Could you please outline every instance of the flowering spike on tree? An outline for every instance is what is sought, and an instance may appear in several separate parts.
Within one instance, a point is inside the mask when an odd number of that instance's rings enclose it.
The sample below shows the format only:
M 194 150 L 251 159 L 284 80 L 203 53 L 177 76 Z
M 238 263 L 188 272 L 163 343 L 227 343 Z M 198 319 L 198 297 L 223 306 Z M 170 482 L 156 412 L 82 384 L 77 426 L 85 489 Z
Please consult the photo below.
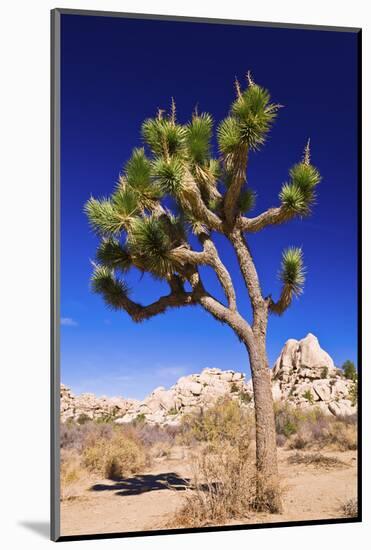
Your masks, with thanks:
M 249 243 L 250 234 L 310 214 L 316 199 L 316 189 L 321 179 L 318 170 L 311 164 L 309 139 L 302 159 L 289 169 L 287 181 L 283 183 L 279 195 L 279 204 L 256 215 L 250 215 L 256 204 L 256 193 L 247 182 L 248 162 L 253 162 L 253 154 L 263 147 L 281 105 L 272 102 L 268 90 L 255 83 L 249 71 L 247 75 L 248 87 L 242 91 L 236 78 L 235 85 L 237 94 L 226 117 L 217 125 L 216 134 L 219 151 L 215 157 L 212 146 L 214 121 L 208 113 L 199 113 L 196 107 L 188 124 L 180 124 L 176 118 L 175 99 L 171 103 L 171 113 L 168 118 L 160 108 L 155 116 L 142 123 L 143 148 L 134 149 L 120 176 L 118 184 L 109 197 L 98 199 L 91 197 L 84 207 L 92 228 L 100 238 L 92 280 L 92 290 L 102 296 L 108 307 L 125 312 L 137 323 L 179 307 L 202 307 L 218 321 L 232 329 L 248 353 L 253 382 L 256 426 L 256 442 L 257 488 L 262 498 L 269 499 L 272 510 L 279 510 L 281 505 L 273 490 L 278 473 L 274 415 L 270 376 L 266 347 L 266 337 L 269 314 L 282 315 L 303 290 L 305 275 L 302 248 L 291 247 L 284 250 L 279 276 L 283 287 L 277 301 L 263 292 Z M 131 299 L 125 276 L 133 267 L 167 283 L 169 291 L 149 304 L 143 305 Z M 252 318 L 247 320 L 240 312 L 236 298 L 234 276 L 223 262 L 216 234 L 224 235 L 233 248 L 252 308 Z M 214 271 L 224 295 L 224 300 L 217 299 L 208 289 L 201 266 L 207 266 Z M 193 247 L 195 237 L 199 243 L 199 250 Z M 175 211 L 171 211 L 170 204 L 177 204 Z
M 310 138 L 308 138 L 307 143 L 304 150 L 303 163 L 306 165 L 310 165 Z

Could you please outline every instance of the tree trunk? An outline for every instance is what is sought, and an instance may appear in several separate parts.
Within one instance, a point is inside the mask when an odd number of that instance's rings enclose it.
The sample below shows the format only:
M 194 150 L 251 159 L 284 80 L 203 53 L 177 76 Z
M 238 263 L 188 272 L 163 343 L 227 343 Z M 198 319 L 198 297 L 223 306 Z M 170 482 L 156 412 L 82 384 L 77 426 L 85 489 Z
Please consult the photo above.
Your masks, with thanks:
M 256 342 L 254 347 L 248 347 L 252 376 L 255 410 L 256 434 L 256 456 L 257 478 L 257 507 L 261 509 L 268 509 L 272 512 L 282 512 L 282 507 L 278 479 L 277 454 L 275 422 L 271 384 L 271 380 L 265 345 L 265 340 L 255 337 Z

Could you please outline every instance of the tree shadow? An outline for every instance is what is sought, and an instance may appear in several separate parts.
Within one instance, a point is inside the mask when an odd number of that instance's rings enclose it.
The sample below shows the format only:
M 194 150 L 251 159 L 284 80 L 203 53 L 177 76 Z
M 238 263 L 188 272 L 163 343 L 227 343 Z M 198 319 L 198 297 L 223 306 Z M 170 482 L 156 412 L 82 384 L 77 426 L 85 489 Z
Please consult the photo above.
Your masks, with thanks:
M 43 538 L 45 538 L 49 539 L 50 535 L 50 523 L 45 521 L 19 521 L 18 524 L 36 533 Z
M 124 478 L 117 480 L 114 485 L 102 484 L 96 484 L 91 487 L 90 490 L 95 491 L 115 491 L 118 496 L 125 496 L 136 495 L 147 492 L 168 489 L 179 491 L 184 490 L 189 486 L 190 480 L 187 478 L 183 478 L 174 472 L 168 472 L 170 473 L 136 475 L 130 478 Z

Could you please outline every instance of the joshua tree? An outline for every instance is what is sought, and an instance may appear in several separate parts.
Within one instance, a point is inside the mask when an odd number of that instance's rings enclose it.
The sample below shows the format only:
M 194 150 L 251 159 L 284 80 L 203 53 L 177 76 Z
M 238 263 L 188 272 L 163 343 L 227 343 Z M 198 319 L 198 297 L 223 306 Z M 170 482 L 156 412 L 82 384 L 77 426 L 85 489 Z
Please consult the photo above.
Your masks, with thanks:
M 91 198 L 84 207 L 91 225 L 101 238 L 92 280 L 93 291 L 102 295 L 107 305 L 116 310 L 126 311 L 135 322 L 140 322 L 173 308 L 200 305 L 218 321 L 229 326 L 246 348 L 249 356 L 253 384 L 256 426 L 256 460 L 260 491 L 270 490 L 272 481 L 277 475 L 277 464 L 274 413 L 266 345 L 268 314 L 282 315 L 295 297 L 301 294 L 304 282 L 304 268 L 301 248 L 284 249 L 279 275 L 282 282 L 281 294 L 277 300 L 263 295 L 256 268 L 247 239 L 249 234 L 309 214 L 315 198 L 315 189 L 320 180 L 319 172 L 310 162 L 309 140 L 302 159 L 290 169 L 288 179 L 279 192 L 279 205 L 253 217 L 247 216 L 255 203 L 255 193 L 247 183 L 247 165 L 253 153 L 262 147 L 280 106 L 271 102 L 268 91 L 256 84 L 248 72 L 245 89 L 236 81 L 236 97 L 226 118 L 220 122 L 216 131 L 220 155 L 218 159 L 212 156 L 212 118 L 209 114 L 194 112 L 190 121 L 184 125 L 177 121 L 174 99 L 168 115 L 161 109 L 154 118 L 145 120 L 142 126 L 144 148 L 134 149 L 111 196 L 104 199 Z M 123 276 L 132 266 L 168 283 L 170 292 L 147 306 L 132 301 Z M 252 318 L 249 322 L 239 312 L 231 274 L 223 263 L 213 237 L 217 232 L 229 240 L 235 252 L 252 307 Z M 198 266 L 210 266 L 214 271 L 226 296 L 222 303 L 209 293 Z M 273 498 L 270 504 L 278 509 L 281 504 Z

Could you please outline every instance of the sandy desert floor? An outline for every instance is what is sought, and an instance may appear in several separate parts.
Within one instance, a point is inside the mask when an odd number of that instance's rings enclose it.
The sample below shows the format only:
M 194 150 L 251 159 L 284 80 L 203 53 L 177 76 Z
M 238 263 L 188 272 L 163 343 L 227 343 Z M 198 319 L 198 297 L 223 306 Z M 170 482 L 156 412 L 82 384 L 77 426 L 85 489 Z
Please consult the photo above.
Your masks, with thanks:
M 182 448 L 175 448 L 169 458 L 157 460 L 151 470 L 117 481 L 113 481 L 89 478 L 81 482 L 77 494 L 61 503 L 61 535 L 73 535 L 167 529 L 177 511 L 181 508 L 185 498 L 185 486 L 191 475 L 191 467 Z M 356 451 L 338 452 L 324 452 L 325 455 L 338 458 L 343 464 L 328 469 L 311 465 L 289 464 L 287 459 L 297 451 L 279 449 L 279 466 L 280 476 L 285 489 L 284 498 L 284 510 L 282 514 L 252 513 L 249 517 L 234 521 L 229 524 L 268 523 L 325 519 L 342 517 L 341 504 L 349 499 L 356 497 L 357 486 Z

